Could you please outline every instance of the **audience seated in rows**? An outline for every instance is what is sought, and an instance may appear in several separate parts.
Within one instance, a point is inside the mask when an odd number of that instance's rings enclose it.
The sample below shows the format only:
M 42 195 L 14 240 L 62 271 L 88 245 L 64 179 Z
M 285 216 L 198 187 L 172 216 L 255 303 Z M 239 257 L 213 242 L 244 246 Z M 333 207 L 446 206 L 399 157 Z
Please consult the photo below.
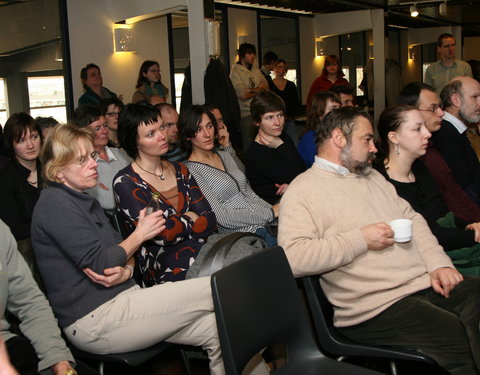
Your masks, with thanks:
M 427 151 L 425 155 L 421 156 L 419 160 L 428 168 L 430 173 L 435 180 L 437 186 L 441 193 L 449 211 L 464 221 L 471 222 L 480 221 L 480 208 L 465 192 L 455 180 L 451 170 L 443 157 L 434 146 L 431 137 L 428 142 Z M 398 103 L 414 106 L 419 110 L 425 122 L 426 128 L 433 134 L 441 128 L 444 114 L 440 98 L 432 87 L 420 82 L 411 82 L 402 89 L 398 98 Z
M 307 115 L 307 122 L 304 130 L 305 132 L 298 144 L 298 152 L 308 168 L 313 164 L 315 155 L 317 154 L 317 149 L 315 139 L 316 128 L 320 126 L 321 120 L 326 114 L 335 109 L 340 107 L 341 103 L 337 95 L 328 91 L 323 92 L 319 92 L 314 95 L 311 102 L 310 109 Z
M 285 121 L 285 105 L 279 96 L 271 92 L 262 91 L 253 98 L 251 105 L 251 116 L 258 129 L 257 135 L 249 147 L 246 156 L 246 175 L 254 192 L 260 197 L 272 205 L 276 204 L 287 189 L 290 182 L 299 174 L 305 170 L 305 165 L 297 151 L 290 137 L 283 132 Z
M 93 187 L 84 190 L 98 200 L 103 209 L 111 214 L 115 208 L 115 202 L 112 187 L 113 179 L 117 172 L 129 164 L 131 160 L 123 149 L 119 148 L 111 148 L 107 146 L 109 139 L 109 128 L 104 116 L 97 106 L 89 105 L 77 107 L 73 114 L 72 122 L 75 126 L 88 128 L 95 136 L 93 142 L 95 151 L 97 158 L 97 171 L 98 175 L 97 184 Z
M 345 107 L 333 111 L 325 116 L 317 132 L 318 153 L 314 165 L 291 184 L 280 203 L 279 244 L 284 248 L 294 274 L 300 276 L 319 274 L 322 287 L 328 299 L 334 306 L 334 324 L 345 337 L 363 344 L 405 347 L 418 350 L 430 356 L 452 374 L 478 374 L 480 367 L 480 279 L 475 277 L 462 277 L 433 235 L 424 219 L 404 200 L 397 195 L 394 187 L 371 167 L 375 156 L 374 132 L 369 116 L 357 109 Z M 413 220 L 413 239 L 405 243 L 394 242 L 394 234 L 388 222 L 401 218 Z
M 123 102 L 115 97 L 113 98 L 102 99 L 99 105 L 102 114 L 105 118 L 106 122 L 108 126 L 108 137 L 109 139 L 107 145 L 108 147 L 112 147 L 119 148 L 118 133 L 118 117 L 120 113 L 124 106 Z
M 52 307 L 60 326 L 71 343 L 80 349 L 99 354 L 125 352 L 143 349 L 163 340 L 179 344 L 203 346 L 209 355 L 211 374 L 218 375 L 225 373 L 218 340 L 209 277 L 164 284 L 142 289 L 131 279 L 134 255 L 142 244 L 166 231 L 167 221 L 162 210 L 145 215 L 145 208 L 136 216 L 136 227 L 132 234 L 124 240 L 114 231 L 99 204 L 93 197 L 82 192 L 97 185 L 96 162 L 93 134 L 87 129 L 68 125 L 58 125 L 52 132 L 45 142 L 41 157 L 44 168 L 45 178 L 49 185 L 42 193 L 35 210 L 32 222 L 32 239 L 38 266 Z M 160 123 L 156 110 L 153 119 L 142 121 L 138 143 L 146 144 L 152 138 L 147 135 L 152 133 L 157 137 Z M 150 142 L 150 151 L 157 152 L 158 147 Z M 131 111 L 127 105 L 125 111 L 128 117 Z M 120 126 L 120 140 L 124 141 Z
M 137 253 L 138 264 L 144 286 L 150 286 L 168 281 L 176 281 L 185 279 L 187 272 L 210 234 L 217 228 L 215 215 L 199 188 L 195 180 L 183 163 L 164 161 L 160 157 L 167 152 L 169 147 L 166 128 L 158 110 L 147 104 L 128 104 L 119 117 L 119 138 L 122 146 L 133 160 L 131 164 L 119 171 L 114 180 L 114 189 L 117 203 L 125 220 L 134 228 L 137 224 L 140 213 L 149 202 L 154 192 L 160 193 L 159 202 L 162 214 L 166 219 L 166 229 L 160 233 L 151 241 L 144 243 Z
M 237 162 L 225 148 L 230 147 L 229 135 L 225 124 L 218 124 L 214 114 L 205 107 L 193 105 L 187 112 L 183 113 L 180 119 L 181 141 L 189 156 L 186 165 L 210 204 L 217 219 L 219 233 L 244 232 L 255 232 L 264 238 L 268 246 L 276 246 L 276 236 L 272 236 L 266 229 L 266 225 L 278 217 L 278 205 L 273 206 L 257 196 L 251 188 L 243 171 L 239 169 Z
M 406 105 L 398 105 L 386 109 L 380 116 L 377 129 L 379 134 L 378 149 L 376 168 L 381 173 L 394 185 L 398 195 L 408 201 L 414 210 L 421 214 L 427 222 L 430 229 L 446 252 L 452 259 L 461 273 L 465 275 L 480 276 L 480 223 L 476 222 L 472 223 L 465 222 L 449 212 L 432 176 L 427 168 L 417 159 L 427 152 L 428 140 L 431 135 L 420 112 L 415 107 Z

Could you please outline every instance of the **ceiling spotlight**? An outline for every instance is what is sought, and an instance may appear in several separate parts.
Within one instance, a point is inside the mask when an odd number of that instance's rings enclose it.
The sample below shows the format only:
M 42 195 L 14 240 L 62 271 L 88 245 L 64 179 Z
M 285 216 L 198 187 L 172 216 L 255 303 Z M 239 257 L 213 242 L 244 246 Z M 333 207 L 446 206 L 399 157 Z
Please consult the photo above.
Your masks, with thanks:
M 446 16 L 447 14 L 447 5 L 446 1 L 442 3 L 440 3 L 439 8 L 439 14 L 442 16 Z
M 414 4 L 410 6 L 410 11 L 411 17 L 417 17 L 419 13 L 417 9 L 416 4 Z

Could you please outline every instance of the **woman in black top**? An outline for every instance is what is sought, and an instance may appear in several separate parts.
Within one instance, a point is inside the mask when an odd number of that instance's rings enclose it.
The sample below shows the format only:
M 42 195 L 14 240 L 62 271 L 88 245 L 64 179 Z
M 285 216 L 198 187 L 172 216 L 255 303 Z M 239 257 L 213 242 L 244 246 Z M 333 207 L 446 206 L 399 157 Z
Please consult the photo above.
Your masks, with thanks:
M 275 63 L 274 70 L 276 76 L 273 80 L 273 85 L 271 88 L 272 91 L 281 97 L 285 104 L 286 108 L 286 113 L 288 120 L 293 119 L 296 114 L 298 110 L 299 104 L 297 89 L 295 83 L 285 78 L 285 76 L 288 70 L 287 65 L 285 60 L 280 59 Z
M 17 241 L 28 239 L 30 235 L 30 227 L 33 210 L 38 199 L 42 188 L 41 168 L 39 160 L 39 155 L 43 140 L 40 126 L 29 114 L 22 112 L 12 114 L 5 124 L 3 138 L 5 147 L 9 160 L 0 172 L 0 217 L 10 228 Z
M 281 98 L 272 92 L 262 91 L 253 98 L 250 107 L 252 119 L 259 129 L 254 141 L 250 144 L 246 156 L 246 175 L 255 193 L 270 204 L 276 204 L 285 192 L 290 182 L 299 174 L 305 171 L 306 167 L 290 137 L 283 132 L 285 123 L 285 106 Z
M 475 247 L 479 251 L 469 250 L 461 251 L 470 258 L 475 253 L 480 254 L 480 223 L 467 223 L 456 217 L 449 211 L 435 182 L 427 168 L 417 159 L 427 152 L 428 140 L 431 135 L 420 112 L 415 107 L 404 105 L 398 105 L 386 109 L 380 116 L 378 126 L 379 137 L 376 167 L 395 187 L 399 195 L 410 203 L 414 209 L 424 217 L 433 233 L 447 252 L 459 249 Z M 455 254 L 454 260 L 458 258 L 459 254 Z M 478 266 L 474 274 L 480 271 Z

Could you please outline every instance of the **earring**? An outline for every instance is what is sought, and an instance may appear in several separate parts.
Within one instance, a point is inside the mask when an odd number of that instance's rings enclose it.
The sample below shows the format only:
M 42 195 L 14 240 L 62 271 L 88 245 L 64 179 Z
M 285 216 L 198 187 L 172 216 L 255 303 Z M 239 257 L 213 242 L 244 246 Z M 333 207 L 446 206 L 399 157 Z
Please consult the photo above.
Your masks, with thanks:
M 398 156 L 400 153 L 399 148 L 399 144 L 396 144 L 396 155 Z

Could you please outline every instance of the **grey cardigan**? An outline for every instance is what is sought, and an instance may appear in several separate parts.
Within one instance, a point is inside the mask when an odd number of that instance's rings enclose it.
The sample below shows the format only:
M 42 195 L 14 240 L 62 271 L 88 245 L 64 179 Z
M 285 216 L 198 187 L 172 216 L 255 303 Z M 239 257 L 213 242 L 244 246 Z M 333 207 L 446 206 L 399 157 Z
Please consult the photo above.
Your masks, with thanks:
M 48 301 L 38 287 L 25 261 L 17 249 L 16 242 L 9 229 L 1 220 L 0 223 L 0 309 L 1 317 L 0 324 L 1 334 L 6 341 L 14 335 L 8 331 L 9 326 L 4 317 L 6 310 L 19 318 L 21 331 L 31 342 L 40 360 L 38 367 L 39 371 L 46 369 L 61 361 L 67 361 L 74 362 L 72 355 L 61 337 L 60 332 Z
M 98 202 L 88 194 L 78 192 L 63 185 L 54 183 L 43 191 L 35 208 L 32 220 L 32 242 L 37 262 L 50 302 L 61 327 L 65 328 L 125 290 L 135 285 L 132 279 L 122 284 L 107 288 L 93 282 L 82 272 L 85 267 L 103 275 L 103 269 L 118 266 L 125 266 L 127 259 L 124 249 L 118 245 L 122 240 L 119 234 L 113 230 Z

